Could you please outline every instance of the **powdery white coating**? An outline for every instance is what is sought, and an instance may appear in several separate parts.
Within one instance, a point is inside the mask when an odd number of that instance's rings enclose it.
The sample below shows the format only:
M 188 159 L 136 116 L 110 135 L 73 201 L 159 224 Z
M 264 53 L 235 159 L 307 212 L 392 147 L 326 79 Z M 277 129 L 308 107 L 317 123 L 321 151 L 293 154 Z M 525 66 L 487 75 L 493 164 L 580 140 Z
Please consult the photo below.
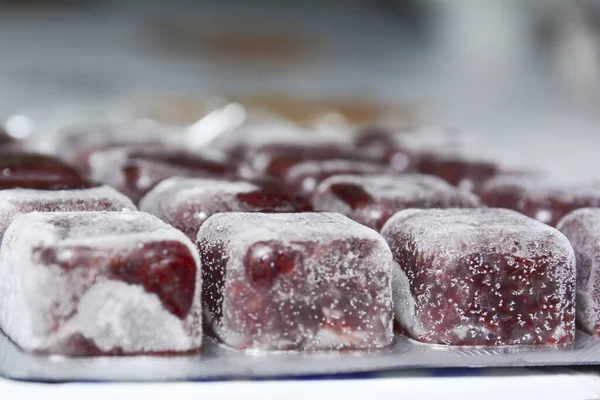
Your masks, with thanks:
M 150 191 L 140 202 L 140 210 L 152 214 L 183 231 L 191 239 L 195 241 L 199 228 L 205 220 L 215 213 L 227 211 L 247 211 L 247 207 L 235 196 L 240 193 L 247 193 L 260 190 L 259 186 L 243 181 L 227 181 L 212 179 L 173 177 L 163 181 Z M 182 226 L 177 221 L 190 221 Z
M 389 167 L 372 162 L 355 160 L 341 159 L 332 159 L 328 160 L 306 160 L 292 165 L 281 179 L 286 186 L 295 188 L 297 192 L 306 195 L 312 194 L 320 182 L 330 176 L 343 174 L 345 175 L 352 174 L 361 175 L 380 174 L 388 172 L 392 173 Z
M 149 214 L 138 212 L 35 212 L 16 217 L 5 234 L 0 254 L 0 326 L 9 337 L 25 350 L 68 354 L 78 337 L 82 337 L 102 352 L 130 354 L 134 353 L 175 352 L 199 349 L 202 341 L 200 301 L 201 285 L 200 262 L 194 246 L 182 233 Z M 195 279 L 189 311 L 181 318 L 168 309 L 163 297 L 149 290 L 140 284 L 132 281 L 135 271 L 123 267 L 117 262 L 136 262 L 129 257 L 135 252 L 143 254 L 175 241 L 194 265 Z M 164 262 L 168 260 L 170 249 L 163 246 Z M 170 279 L 162 274 L 162 279 Z
M 397 320 L 406 334 L 419 341 L 451 345 L 560 345 L 572 343 L 574 339 L 575 287 L 575 256 L 567 239 L 559 231 L 512 211 L 503 209 L 435 210 L 412 210 L 401 211 L 390 219 L 383 228 L 382 234 L 390 246 L 397 265 L 394 274 L 394 298 Z
M 482 191 L 482 198 L 488 205 L 512 209 L 552 226 L 556 225 L 560 219 L 573 210 L 586 207 L 600 207 L 600 182 L 596 181 L 582 182 L 567 182 L 555 180 L 550 177 L 530 176 L 500 176 L 487 182 Z
M 374 174 L 365 176 L 349 175 L 336 175 L 326 179 L 318 186 L 312 198 L 313 204 L 316 210 L 338 212 L 346 215 L 356 221 L 375 229 L 380 229 L 383 225 L 395 212 L 409 208 L 436 208 L 477 207 L 481 205 L 477 196 L 471 193 L 457 189 L 439 178 L 427 175 L 417 174 L 379 175 Z M 343 190 L 336 193 L 336 187 Z
M 570 213 L 560 221 L 557 227 L 570 241 L 575 251 L 577 259 L 577 317 L 578 325 L 588 333 L 600 336 L 600 208 L 583 208 Z
M 76 211 L 136 211 L 137 209 L 130 199 L 108 186 L 102 186 L 86 189 L 52 191 L 48 190 L 18 189 L 0 190 L 0 243 L 4 233 L 14 218 L 18 215 L 36 211 L 41 212 Z
M 204 314 L 215 335 L 226 344 L 236 348 L 270 350 L 324 350 L 354 348 L 378 348 L 389 345 L 392 339 L 391 254 L 383 238 L 374 231 L 358 224 L 339 214 L 328 213 L 272 214 L 244 213 L 223 213 L 212 216 L 200 228 L 197 242 L 204 267 Z M 257 269 L 273 258 L 268 271 Z

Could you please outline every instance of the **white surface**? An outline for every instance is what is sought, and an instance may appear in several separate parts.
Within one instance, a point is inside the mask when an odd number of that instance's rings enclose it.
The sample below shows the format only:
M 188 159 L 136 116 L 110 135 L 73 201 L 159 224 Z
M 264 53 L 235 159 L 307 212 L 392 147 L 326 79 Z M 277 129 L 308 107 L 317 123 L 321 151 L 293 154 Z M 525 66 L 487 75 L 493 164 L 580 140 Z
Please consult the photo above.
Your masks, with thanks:
M 48 385 L 0 380 L 0 392 L 3 399 L 38 398 L 47 400 L 62 399 L 112 400 L 137 398 L 146 400 L 171 398 L 179 400 L 190 399 L 248 400 L 253 399 L 323 399 L 366 400 L 384 397 L 425 400 L 433 399 L 490 400 L 522 399 L 567 400 L 591 400 L 600 399 L 600 378 L 587 375 L 576 376 L 571 374 L 506 376 L 499 375 L 490 377 L 447 378 L 431 378 L 422 376 L 363 380 L 249 382 L 221 382 L 154 384 L 93 384 L 89 383 Z

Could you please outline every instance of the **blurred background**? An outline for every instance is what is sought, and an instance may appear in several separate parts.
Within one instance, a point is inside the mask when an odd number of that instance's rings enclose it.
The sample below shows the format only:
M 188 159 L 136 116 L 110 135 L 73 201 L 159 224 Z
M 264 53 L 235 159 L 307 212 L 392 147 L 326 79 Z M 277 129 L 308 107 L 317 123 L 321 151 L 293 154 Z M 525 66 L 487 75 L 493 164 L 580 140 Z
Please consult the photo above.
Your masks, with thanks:
M 273 104 L 291 119 L 304 119 L 321 106 L 343 108 L 347 119 L 366 120 L 389 107 L 408 120 L 419 119 L 475 131 L 485 136 L 491 150 L 523 163 L 549 165 L 556 174 L 600 177 L 600 168 L 595 168 L 596 149 L 600 149 L 600 1 L 584 0 L 379 0 L 365 1 L 305 0 L 276 1 L 78 0 L 0 0 L 0 116 L 14 132 L 45 134 L 66 123 L 146 117 L 180 125 L 192 124 L 223 103 L 221 98 Z

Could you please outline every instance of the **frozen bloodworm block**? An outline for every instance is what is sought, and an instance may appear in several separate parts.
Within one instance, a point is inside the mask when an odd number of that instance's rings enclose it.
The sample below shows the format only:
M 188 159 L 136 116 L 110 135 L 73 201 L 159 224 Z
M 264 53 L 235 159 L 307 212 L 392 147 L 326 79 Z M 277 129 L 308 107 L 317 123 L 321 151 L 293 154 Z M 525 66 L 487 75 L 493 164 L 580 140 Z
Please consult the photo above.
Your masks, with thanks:
M 376 163 L 371 161 L 352 159 L 306 159 L 291 163 L 287 163 L 283 162 L 276 167 L 274 165 L 270 172 L 272 177 L 276 178 L 280 185 L 295 193 L 307 196 L 312 194 L 320 182 L 329 177 L 335 175 L 364 175 L 393 173 L 394 171 L 384 164 Z
M 472 152 L 457 152 L 440 151 L 436 152 L 427 152 L 419 155 L 415 168 L 421 173 L 437 176 L 458 187 L 475 192 L 480 192 L 480 188 L 490 179 L 500 173 L 500 168 L 496 163 Z
M 277 154 L 295 152 L 296 155 L 303 154 L 319 153 L 338 154 L 352 150 L 350 144 L 338 136 L 319 134 L 314 131 L 302 128 L 296 125 L 276 120 L 249 123 L 227 134 L 221 135 L 214 140 L 209 146 L 222 151 L 229 155 L 234 159 L 243 159 L 251 163 L 252 167 L 260 172 L 264 172 L 272 156 Z
M 575 331 L 575 255 L 566 237 L 555 229 L 510 210 L 482 208 L 478 209 L 426 210 L 406 210 L 397 214 L 386 223 L 382 232 L 392 251 L 396 263 L 394 269 L 394 299 L 396 319 L 404 333 L 416 340 L 430 344 L 503 346 L 508 345 L 546 345 L 567 346 L 573 343 Z
M 0 243 L 6 230 L 15 217 L 19 215 L 34 212 L 81 211 L 135 211 L 136 207 L 126 196 L 107 186 L 100 186 L 87 189 L 59 190 L 54 191 L 30 189 L 14 189 L 0 190 Z
M 600 207 L 600 182 L 574 183 L 563 183 L 537 177 L 504 176 L 490 180 L 483 188 L 481 196 L 483 201 L 491 207 L 500 207 L 514 210 L 552 226 L 556 226 L 559 220 L 573 210 L 588 207 Z
M 593 335 L 600 336 L 600 208 L 583 208 L 570 213 L 559 222 L 557 227 L 569 240 L 575 251 L 577 262 L 577 323 L 580 328 Z
M 216 152 L 193 153 L 177 150 L 113 148 L 109 150 L 95 153 L 92 157 L 92 179 L 110 185 L 128 196 L 136 203 L 151 189 L 162 180 L 175 176 L 229 178 L 236 176 L 237 166 L 220 153 Z
M 25 214 L 16 218 L 5 233 L 0 254 L 0 327 L 18 345 L 26 351 L 81 356 L 187 352 L 200 348 L 202 339 L 201 306 L 200 302 L 201 278 L 198 254 L 191 241 L 182 233 L 149 214 L 137 212 L 59 212 Z
M 439 178 L 427 175 L 413 174 L 399 174 L 395 176 L 389 175 L 373 175 L 365 176 L 337 175 L 326 179 L 318 186 L 312 199 L 314 208 L 321 211 L 339 212 L 362 224 L 377 230 L 381 229 L 384 223 L 397 212 L 409 208 L 461 208 L 480 207 L 479 198 L 473 194 L 455 188 Z
M 358 224 L 339 214 L 329 213 L 266 214 L 258 213 L 221 213 L 211 217 L 200 227 L 197 242 L 203 265 L 204 292 L 203 296 L 204 316 L 211 333 L 227 345 L 241 349 L 280 350 L 317 350 L 372 349 L 387 346 L 392 342 L 391 253 L 384 240 L 374 231 Z
M 45 155 L 28 153 L 10 153 L 0 155 L 0 190 L 6 189 L 21 188 L 52 190 L 77 189 L 90 187 L 90 183 L 83 179 L 79 173 L 73 168 L 53 157 Z
M 195 178 L 173 177 L 161 182 L 140 201 L 140 210 L 154 215 L 182 231 L 194 242 L 199 229 L 203 222 L 214 214 L 222 212 L 294 212 L 311 211 L 312 207 L 308 201 L 300 197 L 289 195 L 276 188 L 245 181 L 228 181 L 205 178 Z
M 18 140 L 10 135 L 0 125 L 0 154 L 15 152 L 20 151 L 24 149 L 23 140 Z
M 391 132 L 379 129 L 368 129 L 358 135 L 354 144 L 356 151 L 389 163 L 392 168 L 398 170 L 413 169 L 416 165 L 419 157 L 423 152 L 437 150 L 456 151 L 469 147 L 470 141 L 461 131 L 448 128 L 432 126 L 409 126 L 402 129 L 398 129 Z
M 84 125 L 68 127 L 60 134 L 55 145 L 56 151 L 60 158 L 73 165 L 79 170 L 86 175 L 90 173 L 90 158 L 95 152 L 109 149 L 115 147 L 154 148 L 158 149 L 166 145 L 177 145 L 177 135 L 167 130 L 156 127 L 141 126 L 136 124 L 122 125 Z

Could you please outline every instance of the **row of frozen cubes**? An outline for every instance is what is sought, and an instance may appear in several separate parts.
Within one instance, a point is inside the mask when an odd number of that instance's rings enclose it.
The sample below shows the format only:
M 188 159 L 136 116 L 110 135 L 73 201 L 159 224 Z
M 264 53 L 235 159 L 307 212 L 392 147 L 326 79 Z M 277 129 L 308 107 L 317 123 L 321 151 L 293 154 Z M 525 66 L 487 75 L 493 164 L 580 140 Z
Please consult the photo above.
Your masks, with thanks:
M 392 344 L 394 315 L 399 331 L 421 342 L 450 345 L 570 345 L 575 336 L 575 309 L 581 326 L 590 333 L 597 332 L 600 298 L 596 289 L 600 255 L 600 210 L 590 209 L 575 211 L 558 224 L 561 231 L 510 210 L 489 208 L 455 209 L 409 209 L 395 214 L 383 227 L 380 234 L 337 213 L 253 213 L 231 212 L 217 213 L 202 221 L 193 242 L 187 235 L 150 214 L 136 211 L 132 201 L 109 187 L 59 191 L 16 189 L 0 191 L 0 214 L 4 233 L 0 255 L 0 328 L 25 350 L 76 355 L 190 352 L 201 347 L 203 330 L 227 345 L 242 349 L 281 350 L 377 349 Z M 187 186 L 219 186 L 214 180 L 184 179 Z M 160 185 L 174 185 L 183 179 L 174 178 Z M 56 209 L 69 212 L 36 212 Z M 573 246 L 577 250 L 578 274 Z M 177 199 L 172 193 L 165 199 Z

